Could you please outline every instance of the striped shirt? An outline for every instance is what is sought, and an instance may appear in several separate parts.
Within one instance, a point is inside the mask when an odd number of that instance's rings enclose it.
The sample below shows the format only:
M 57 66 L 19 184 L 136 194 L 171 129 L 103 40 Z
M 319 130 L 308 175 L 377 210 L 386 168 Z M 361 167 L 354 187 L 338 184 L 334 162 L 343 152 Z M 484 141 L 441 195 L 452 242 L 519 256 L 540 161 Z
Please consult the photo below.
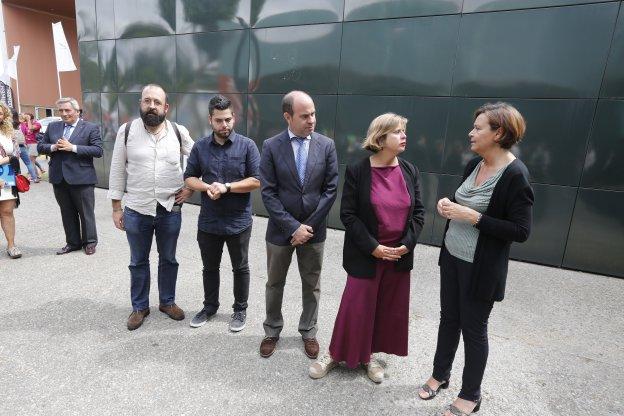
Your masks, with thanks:
M 484 213 L 487 209 L 494 189 L 498 181 L 508 165 L 505 166 L 485 181 L 479 186 L 475 186 L 475 182 L 483 162 L 480 162 L 457 190 L 455 194 L 455 199 L 458 204 L 468 207 L 480 213 Z M 479 235 L 479 230 L 470 223 L 451 219 L 444 243 L 449 253 L 455 257 L 468 262 L 473 263 L 477 242 Z

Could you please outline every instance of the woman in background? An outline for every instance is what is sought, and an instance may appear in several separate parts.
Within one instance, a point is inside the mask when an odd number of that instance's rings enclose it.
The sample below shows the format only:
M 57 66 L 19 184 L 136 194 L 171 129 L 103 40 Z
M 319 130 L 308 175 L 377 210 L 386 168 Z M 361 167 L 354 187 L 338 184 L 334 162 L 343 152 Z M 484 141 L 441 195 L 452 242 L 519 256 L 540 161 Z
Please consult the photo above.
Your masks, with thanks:
M 22 256 L 21 252 L 15 245 L 14 239 L 15 235 L 15 220 L 13 212 L 19 203 L 19 198 L 16 186 L 10 186 L 0 179 L 0 224 L 7 241 L 7 247 L 6 252 L 10 258 L 16 259 Z M 3 170 L 8 169 L 10 165 L 16 175 L 19 171 L 19 146 L 15 138 L 12 120 L 12 112 L 4 103 L 0 103 L 0 166 Z

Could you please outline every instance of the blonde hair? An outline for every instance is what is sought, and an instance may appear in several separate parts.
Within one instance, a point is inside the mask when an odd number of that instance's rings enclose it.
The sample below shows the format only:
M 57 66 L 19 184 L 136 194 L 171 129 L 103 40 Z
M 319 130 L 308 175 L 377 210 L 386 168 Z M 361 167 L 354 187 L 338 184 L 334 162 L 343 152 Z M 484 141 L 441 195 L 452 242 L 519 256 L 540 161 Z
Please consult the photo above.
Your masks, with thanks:
M 483 114 L 487 117 L 491 130 L 496 130 L 500 128 L 504 131 L 499 143 L 500 147 L 504 149 L 509 149 L 514 145 L 520 142 L 526 131 L 526 123 L 522 115 L 516 108 L 509 104 L 504 102 L 499 102 L 495 103 L 487 103 L 477 109 L 474 114 L 474 119 Z
M 12 120 L 12 112 L 10 108 L 4 103 L 0 102 L 0 110 L 4 117 L 0 125 L 0 132 L 7 137 L 11 138 L 13 136 L 14 132 Z
M 366 137 L 361 147 L 375 153 L 383 149 L 382 144 L 387 134 L 392 132 L 398 128 L 405 129 L 408 119 L 394 113 L 384 113 L 373 119 L 369 126 Z

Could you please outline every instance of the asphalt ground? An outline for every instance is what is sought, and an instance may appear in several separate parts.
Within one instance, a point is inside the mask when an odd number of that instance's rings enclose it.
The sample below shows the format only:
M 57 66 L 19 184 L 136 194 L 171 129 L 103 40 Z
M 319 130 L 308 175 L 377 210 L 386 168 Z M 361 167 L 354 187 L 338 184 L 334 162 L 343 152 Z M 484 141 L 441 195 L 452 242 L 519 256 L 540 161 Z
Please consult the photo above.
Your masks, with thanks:
M 368 380 L 364 369 L 350 370 L 340 367 L 321 380 L 311 380 L 306 373 L 311 361 L 305 356 L 297 327 L 301 304 L 301 286 L 294 259 L 289 272 L 284 298 L 285 327 L 274 356 L 262 359 L 258 351 L 263 332 L 266 261 L 264 235 L 267 219 L 255 217 L 250 249 L 251 279 L 247 326 L 241 333 L 230 333 L 227 326 L 233 304 L 231 265 L 225 252 L 221 270 L 221 307 L 217 315 L 201 329 L 189 328 L 190 319 L 202 306 L 201 260 L 196 240 L 197 206 L 185 205 L 178 247 L 179 273 L 176 302 L 187 312 L 185 321 L 175 322 L 158 311 L 155 243 L 152 255 L 151 314 L 137 331 L 126 330 L 126 319 L 131 310 L 129 292 L 129 248 L 124 234 L 113 227 L 105 189 L 96 189 L 96 215 L 100 242 L 93 257 L 77 251 L 60 257 L 53 253 L 65 244 L 60 215 L 51 186 L 43 181 L 22 197 L 22 206 L 16 210 L 17 242 L 25 256 L 13 261 L 0 251 L 0 283 L 5 291 L 0 310 L 0 415 L 245 415 L 249 414 L 320 415 L 439 415 L 460 391 L 463 348 L 460 344 L 449 389 L 430 401 L 418 400 L 417 388 L 431 374 L 439 314 L 439 273 L 437 263 L 439 248 L 417 245 L 411 283 L 409 357 L 379 356 L 386 367 L 386 379 L 378 386 Z M 624 280 L 525 263 L 510 262 L 506 300 L 495 305 L 489 322 L 490 355 L 483 385 L 483 404 L 478 415 L 624 415 L 624 319 Z M 325 248 L 318 336 L 322 352 L 328 345 L 346 276 L 341 266 L 342 231 L 329 230 Z

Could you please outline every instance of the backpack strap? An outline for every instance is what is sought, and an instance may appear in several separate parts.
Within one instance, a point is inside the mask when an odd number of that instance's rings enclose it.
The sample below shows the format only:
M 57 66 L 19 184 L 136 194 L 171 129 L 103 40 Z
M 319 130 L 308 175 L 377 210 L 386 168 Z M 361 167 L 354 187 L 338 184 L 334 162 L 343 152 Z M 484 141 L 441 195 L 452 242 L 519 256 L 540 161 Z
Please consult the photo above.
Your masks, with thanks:
M 180 163 L 181 169 L 183 166 L 182 142 L 181 135 L 177 123 L 173 122 L 171 122 L 174 131 L 178 140 L 180 147 Z M 124 137 L 124 143 L 127 148 L 128 137 L 131 125 L 134 120 L 132 120 L 127 122 L 125 126 Z M 127 162 L 127 157 L 126 159 L 126 164 Z

